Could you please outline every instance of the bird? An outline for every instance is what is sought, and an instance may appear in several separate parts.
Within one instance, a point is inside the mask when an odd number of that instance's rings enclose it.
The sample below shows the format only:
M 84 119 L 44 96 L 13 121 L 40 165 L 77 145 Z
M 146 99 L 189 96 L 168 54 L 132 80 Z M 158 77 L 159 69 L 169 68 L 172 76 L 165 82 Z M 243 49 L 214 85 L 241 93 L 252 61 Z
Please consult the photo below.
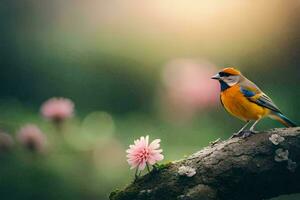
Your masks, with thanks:
M 240 71 L 232 67 L 228 67 L 223 69 L 213 76 L 211 78 L 219 81 L 221 88 L 220 95 L 220 99 L 221 103 L 225 109 L 232 115 L 244 121 L 245 121 L 245 125 L 236 133 L 234 133 L 230 138 L 237 137 L 241 137 L 245 138 L 255 133 L 254 129 L 257 124 L 262 118 L 269 117 L 280 122 L 282 124 L 287 127 L 296 127 L 297 125 L 284 115 L 275 104 L 270 97 L 265 94 L 260 88 L 251 81 L 244 76 Z M 253 122 L 252 126 L 247 131 L 246 128 L 252 122 Z

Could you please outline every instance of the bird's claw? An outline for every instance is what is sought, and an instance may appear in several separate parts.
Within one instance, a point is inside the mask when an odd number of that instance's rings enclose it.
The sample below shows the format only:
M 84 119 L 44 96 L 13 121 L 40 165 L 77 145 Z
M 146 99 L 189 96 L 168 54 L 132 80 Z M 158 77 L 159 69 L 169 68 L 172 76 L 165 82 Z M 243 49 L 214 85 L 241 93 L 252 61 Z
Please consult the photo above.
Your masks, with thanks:
M 244 138 L 246 138 L 252 135 L 253 133 L 254 135 L 254 132 L 250 130 L 245 130 L 247 131 L 243 131 L 243 133 L 241 137 Z
M 241 131 L 237 133 L 235 133 L 229 138 L 231 139 L 237 137 L 246 138 L 252 135 L 253 134 L 255 134 L 255 132 L 250 130 L 243 130 L 245 131 Z

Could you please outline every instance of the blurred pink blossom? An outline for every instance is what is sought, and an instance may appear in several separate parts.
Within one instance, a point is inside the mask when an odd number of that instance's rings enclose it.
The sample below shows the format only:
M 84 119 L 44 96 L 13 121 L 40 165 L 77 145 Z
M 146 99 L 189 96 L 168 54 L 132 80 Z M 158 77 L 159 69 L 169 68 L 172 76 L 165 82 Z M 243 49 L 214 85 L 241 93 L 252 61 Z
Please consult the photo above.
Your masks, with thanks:
M 36 125 L 32 124 L 27 124 L 20 129 L 17 134 L 17 139 L 20 143 L 23 146 L 31 151 L 36 152 L 43 152 L 45 149 L 47 141 L 46 137 L 42 132 Z
M 152 142 L 149 145 L 149 136 L 143 137 L 143 136 L 138 139 L 134 141 L 134 145 L 130 145 L 128 150 L 126 152 L 129 154 L 127 155 L 128 159 L 127 162 L 131 165 L 131 169 L 136 168 L 136 166 L 138 170 L 143 170 L 146 166 L 147 164 L 152 165 L 153 165 L 157 162 L 163 160 L 164 156 L 160 153 L 162 153 L 162 149 L 158 149 L 160 148 L 160 139 L 156 139 Z
M 175 59 L 167 64 L 165 67 L 162 75 L 163 87 L 164 90 L 161 92 L 163 107 L 167 107 L 169 111 L 174 111 L 178 114 L 180 113 L 181 117 L 186 117 L 188 118 L 194 115 L 196 112 L 211 106 L 215 106 L 219 100 L 218 93 L 219 95 L 219 85 L 211 80 L 211 75 L 215 73 L 216 67 L 212 64 L 208 62 L 203 61 L 199 61 L 191 59 Z
M 55 121 L 62 121 L 73 116 L 74 110 L 74 104 L 70 99 L 64 98 L 52 98 L 43 103 L 43 104 L 41 107 L 41 112 L 43 116 L 47 119 L 49 119 Z

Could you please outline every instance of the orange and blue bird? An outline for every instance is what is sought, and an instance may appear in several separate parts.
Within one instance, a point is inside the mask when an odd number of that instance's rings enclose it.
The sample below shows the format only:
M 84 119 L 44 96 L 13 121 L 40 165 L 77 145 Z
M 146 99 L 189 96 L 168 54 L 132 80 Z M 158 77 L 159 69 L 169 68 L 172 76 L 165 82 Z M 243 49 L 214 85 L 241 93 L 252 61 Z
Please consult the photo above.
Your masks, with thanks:
M 265 117 L 269 117 L 278 121 L 287 127 L 296 127 L 296 124 L 286 117 L 266 94 L 257 86 L 252 82 L 242 75 L 240 71 L 230 67 L 231 68 L 225 68 L 211 78 L 220 81 L 221 90 L 220 99 L 223 106 L 230 114 L 246 122 L 246 124 L 236 133 L 232 137 L 240 136 L 245 137 L 250 136 L 253 132 L 256 125 L 261 119 Z M 254 122 L 249 130 L 245 130 L 251 122 Z

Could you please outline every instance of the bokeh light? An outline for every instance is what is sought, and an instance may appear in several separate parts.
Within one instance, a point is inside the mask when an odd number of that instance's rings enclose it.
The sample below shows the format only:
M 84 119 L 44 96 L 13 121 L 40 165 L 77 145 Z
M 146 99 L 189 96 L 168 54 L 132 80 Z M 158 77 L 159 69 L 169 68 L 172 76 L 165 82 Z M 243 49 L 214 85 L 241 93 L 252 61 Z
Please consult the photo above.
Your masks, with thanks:
M 166 110 L 166 114 L 170 117 L 181 119 L 188 119 L 198 112 L 204 109 L 212 106 L 216 106 L 217 102 L 219 102 L 219 87 L 218 83 L 211 81 L 211 76 L 216 73 L 217 69 L 214 65 L 206 61 L 201 61 L 190 59 L 175 59 L 166 64 L 162 74 L 162 78 L 163 88 L 161 92 L 160 92 L 162 104 L 160 110 Z M 180 115 L 176 115 L 176 113 L 180 113 Z

